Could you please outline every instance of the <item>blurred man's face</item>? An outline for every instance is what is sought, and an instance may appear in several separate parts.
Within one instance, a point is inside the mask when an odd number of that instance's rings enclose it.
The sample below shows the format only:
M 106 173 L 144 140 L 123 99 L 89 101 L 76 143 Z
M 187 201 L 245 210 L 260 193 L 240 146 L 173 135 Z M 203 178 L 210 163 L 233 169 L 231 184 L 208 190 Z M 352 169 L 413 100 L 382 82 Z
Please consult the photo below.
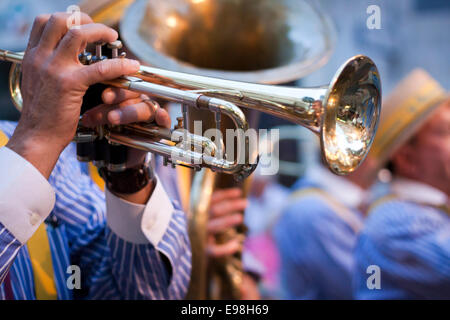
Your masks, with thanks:
M 400 173 L 406 173 L 407 177 L 424 182 L 441 190 L 450 196 L 450 99 L 449 99 L 439 106 L 422 128 L 418 132 L 412 142 L 403 147 L 398 151 L 404 155 L 397 158 L 396 165 L 399 169 Z

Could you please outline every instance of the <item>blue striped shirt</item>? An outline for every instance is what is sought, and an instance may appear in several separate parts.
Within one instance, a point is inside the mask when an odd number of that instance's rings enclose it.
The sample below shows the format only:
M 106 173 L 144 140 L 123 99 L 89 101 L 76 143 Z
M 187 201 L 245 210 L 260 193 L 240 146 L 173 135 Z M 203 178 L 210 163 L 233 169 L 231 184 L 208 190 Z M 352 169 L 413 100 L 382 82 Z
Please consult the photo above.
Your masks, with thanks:
M 329 199 L 316 192 L 312 192 L 292 199 L 286 205 L 273 229 L 273 236 L 279 250 L 281 263 L 280 270 L 280 279 L 283 297 L 287 299 L 352 299 L 352 288 L 353 252 L 357 236 L 357 232 L 352 225 L 362 226 L 362 215 L 355 209 L 342 210 L 340 215 L 337 210 L 336 206 L 331 203 Z M 293 190 L 313 188 L 325 190 L 327 181 L 316 181 L 310 177 L 301 179 L 294 185 Z M 344 213 L 346 219 L 341 218 Z
M 105 195 L 93 182 L 76 159 L 76 146 L 72 143 L 62 153 L 48 181 L 56 192 L 56 203 L 47 220 L 46 228 L 50 244 L 58 299 L 181 299 L 185 296 L 190 278 L 191 262 L 191 251 L 186 229 L 186 218 L 177 201 L 173 201 L 175 210 L 165 234 L 156 246 L 149 243 L 143 244 L 130 243 L 118 237 L 106 224 L 106 216 Z M 5 293 L 3 281 L 9 269 L 13 292 L 15 299 L 35 299 L 33 273 L 27 247 L 22 245 L 0 222 L 0 295 L 0 299 L 5 299 Z M 73 273 L 68 271 L 69 265 L 78 265 L 81 270 L 81 290 L 69 289 L 66 282 Z M 0 121 L 0 129 L 8 136 L 12 136 L 16 123 Z

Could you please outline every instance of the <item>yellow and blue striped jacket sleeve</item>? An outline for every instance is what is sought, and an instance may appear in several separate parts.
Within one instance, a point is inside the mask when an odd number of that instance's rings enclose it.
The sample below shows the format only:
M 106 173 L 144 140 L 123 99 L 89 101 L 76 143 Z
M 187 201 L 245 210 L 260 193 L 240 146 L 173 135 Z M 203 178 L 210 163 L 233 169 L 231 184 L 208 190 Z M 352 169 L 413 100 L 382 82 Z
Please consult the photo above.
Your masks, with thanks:
M 75 145 L 69 145 L 61 155 L 49 181 L 56 193 L 56 204 L 47 220 L 47 231 L 52 254 L 56 287 L 59 299 L 182 299 L 187 291 L 191 267 L 191 252 L 186 229 L 186 218 L 178 203 L 174 202 L 175 212 L 161 241 L 155 247 L 151 244 L 136 244 L 125 241 L 116 235 L 106 224 L 106 210 L 104 194 L 84 171 L 75 156 Z M 0 224 L 0 283 L 4 278 L 9 269 L 15 299 L 35 299 L 32 268 L 26 246 L 22 245 L 4 226 Z M 81 289 L 70 289 L 66 282 L 71 274 L 67 270 L 70 265 L 78 265 L 81 269 Z M 0 129 L 9 136 L 14 131 L 15 123 L 1 121 Z M 0 285 L 0 299 L 5 298 L 4 285 Z

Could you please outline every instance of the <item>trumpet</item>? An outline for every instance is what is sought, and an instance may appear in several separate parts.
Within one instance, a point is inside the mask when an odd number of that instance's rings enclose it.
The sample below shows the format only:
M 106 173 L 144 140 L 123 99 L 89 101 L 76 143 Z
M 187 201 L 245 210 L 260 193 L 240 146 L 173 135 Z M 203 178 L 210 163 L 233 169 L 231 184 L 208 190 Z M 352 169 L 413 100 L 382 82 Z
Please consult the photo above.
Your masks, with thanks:
M 186 132 L 187 108 L 192 107 L 216 113 L 216 126 L 220 129 L 220 121 L 222 113 L 231 118 L 236 128 L 245 132 L 249 127 L 241 108 L 247 108 L 270 114 L 306 127 L 319 136 L 322 156 L 330 170 L 339 175 L 347 174 L 355 170 L 366 157 L 375 136 L 381 108 L 381 83 L 376 65 L 369 57 L 358 55 L 351 58 L 340 67 L 328 86 L 309 88 L 301 88 L 259 84 L 227 80 L 184 73 L 144 66 L 135 74 L 104 82 L 105 85 L 127 89 L 165 100 L 182 104 L 183 116 L 175 128 L 169 130 L 147 123 L 140 123 L 117 126 L 103 126 L 92 131 L 80 125 L 74 138 L 75 142 L 86 142 L 105 137 L 109 143 L 128 146 L 161 155 L 167 164 L 186 166 L 197 169 L 205 167 L 217 172 L 232 174 L 238 181 L 246 178 L 256 168 L 258 156 L 249 150 L 249 140 L 237 134 L 238 145 L 236 158 L 229 161 L 223 158 L 220 142 L 214 142 L 204 137 Z M 24 53 L 0 50 L 0 60 L 13 62 L 9 79 L 10 94 L 16 107 L 21 110 L 23 102 L 20 87 L 21 64 Z M 112 58 L 119 58 L 117 49 L 122 46 L 116 42 L 108 45 L 113 51 Z M 92 54 L 85 52 L 80 55 L 80 61 L 94 61 Z M 101 54 L 101 44 L 97 44 L 96 54 L 103 58 Z M 193 151 L 192 145 L 201 147 Z M 247 153 L 243 158 L 238 152 Z M 246 159 L 243 163 L 235 159 Z

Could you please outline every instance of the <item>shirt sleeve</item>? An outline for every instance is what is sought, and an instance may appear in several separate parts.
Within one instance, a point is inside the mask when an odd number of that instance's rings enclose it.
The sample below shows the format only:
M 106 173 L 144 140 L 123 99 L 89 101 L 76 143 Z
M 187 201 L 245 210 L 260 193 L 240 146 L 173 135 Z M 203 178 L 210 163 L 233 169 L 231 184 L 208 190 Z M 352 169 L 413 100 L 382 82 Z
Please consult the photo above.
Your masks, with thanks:
M 146 205 L 135 204 L 122 199 L 116 196 L 107 189 L 105 191 L 107 207 L 107 221 L 108 225 L 115 234 L 121 238 L 131 243 L 142 244 L 150 243 L 157 247 L 168 227 L 173 214 L 174 208 L 164 188 L 158 178 L 155 179 L 156 185 L 150 198 Z
M 76 299 L 180 299 L 184 297 L 189 279 L 191 254 L 186 225 L 185 215 L 176 204 L 169 199 L 162 186 L 161 181 L 157 178 L 155 189 L 146 205 L 139 205 L 128 202 L 115 196 L 110 191 L 102 192 L 82 168 L 75 157 L 74 145 L 63 152 L 53 172 L 50 180 L 55 190 L 57 199 L 53 213 L 64 228 L 70 252 L 70 263 L 79 266 L 83 275 L 81 279 L 81 290 L 74 293 Z
M 55 203 L 55 194 L 50 184 L 34 166 L 22 157 L 7 147 L 2 147 L 0 151 L 0 222 L 24 245 L 50 213 Z
M 106 190 L 107 216 L 107 223 L 111 232 L 108 232 L 108 243 L 111 249 L 112 257 L 114 262 L 112 271 L 123 291 L 131 293 L 130 298 L 144 297 L 154 299 L 182 299 L 186 293 L 190 277 L 191 259 L 191 254 L 187 231 L 186 221 L 184 212 L 174 205 L 169 198 L 159 178 L 157 178 L 154 190 L 146 205 L 135 204 L 124 200 Z
M 98 299 L 183 299 L 187 291 L 190 277 L 191 263 L 191 254 L 188 236 L 187 237 L 185 214 L 177 207 L 171 213 L 171 218 L 160 241 L 155 246 L 149 241 L 145 243 L 132 243 L 121 238 L 108 227 L 106 231 L 106 241 L 111 255 L 103 260 L 106 266 L 110 265 L 114 281 L 106 281 L 101 277 L 96 278 L 92 286 L 92 294 L 91 298 Z M 116 283 L 116 288 L 112 289 L 112 283 Z
M 0 283 L 3 281 L 17 253 L 22 245 L 24 245 L 50 213 L 55 203 L 55 194 L 50 184 L 33 165 L 6 146 L 0 149 L 0 259 Z

